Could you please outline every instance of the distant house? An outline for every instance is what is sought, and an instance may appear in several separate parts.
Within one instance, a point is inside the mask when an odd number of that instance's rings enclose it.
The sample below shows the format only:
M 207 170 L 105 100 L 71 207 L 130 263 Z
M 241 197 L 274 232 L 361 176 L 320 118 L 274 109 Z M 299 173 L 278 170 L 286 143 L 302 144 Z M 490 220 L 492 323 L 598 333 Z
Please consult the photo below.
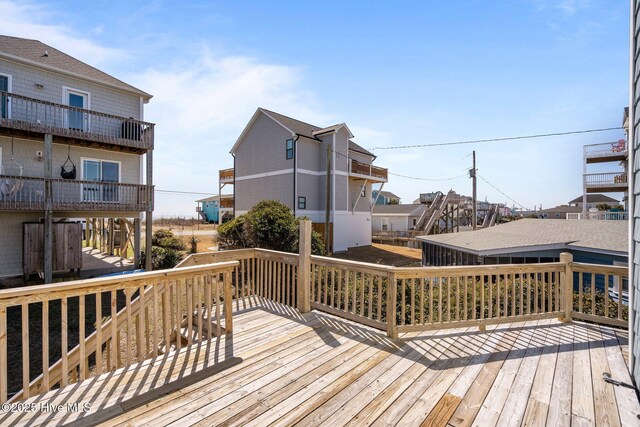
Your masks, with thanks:
M 327 127 L 317 126 L 262 108 L 258 108 L 230 151 L 234 158 L 234 168 L 225 170 L 224 184 L 232 184 L 234 188 L 234 215 L 241 215 L 263 200 L 277 200 L 290 207 L 296 216 L 305 216 L 311 219 L 314 229 L 322 235 L 327 235 L 327 246 L 334 252 L 345 251 L 350 247 L 371 245 L 371 184 L 387 182 L 387 169 L 372 165 L 376 156 L 351 140 L 354 136 L 344 122 Z M 324 224 L 329 221 L 328 231 Z
M 388 191 L 384 191 L 372 190 L 372 199 L 376 205 L 383 205 L 400 204 L 400 198 L 396 195 Z
M 220 223 L 232 219 L 232 211 L 231 206 L 233 199 L 233 195 L 224 195 L 218 196 L 218 195 L 202 199 L 196 201 L 197 205 L 196 210 L 201 220 L 207 223 Z
M 536 212 L 539 218 L 548 219 L 567 219 L 567 214 L 578 214 L 582 212 L 582 207 L 576 206 L 561 205 L 553 208 L 545 209 Z
M 523 219 L 480 230 L 458 233 L 424 236 L 417 237 L 422 243 L 423 266 L 539 263 L 558 261 L 561 252 L 571 252 L 576 262 L 582 262 L 611 265 L 626 265 L 628 261 L 628 221 L 571 221 L 556 219 Z
M 619 205 L 620 201 L 610 197 L 603 194 L 587 194 L 587 202 L 586 211 L 592 208 L 596 208 L 598 204 L 605 203 L 611 205 Z M 569 206 L 577 207 L 581 208 L 579 212 L 582 212 L 583 204 L 583 196 L 579 196 L 569 202 Z
M 372 214 L 372 229 L 374 233 L 378 231 L 408 231 L 414 229 L 419 222 L 422 216 L 428 208 L 425 204 L 400 204 L 396 205 L 375 205 Z

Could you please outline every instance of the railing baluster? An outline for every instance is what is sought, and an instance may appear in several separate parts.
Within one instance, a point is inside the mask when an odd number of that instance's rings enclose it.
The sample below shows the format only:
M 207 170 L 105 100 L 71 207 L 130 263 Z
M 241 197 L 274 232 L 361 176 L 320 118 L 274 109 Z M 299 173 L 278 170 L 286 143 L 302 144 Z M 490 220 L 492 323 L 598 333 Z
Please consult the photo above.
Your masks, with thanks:
M 608 318 L 609 318 L 609 281 L 610 275 L 604 273 L 604 316 Z
M 49 300 L 42 301 L 42 325 L 41 329 L 42 341 L 42 370 L 43 374 L 42 387 L 43 392 L 50 391 L 49 364 Z
M 154 358 L 158 356 L 158 347 L 159 343 L 158 332 L 158 287 L 156 283 L 152 283 L 152 297 L 153 301 L 152 310 L 152 339 L 151 343 L 153 356 Z
M 68 365 L 68 325 L 67 298 L 64 296 L 61 300 L 61 359 L 62 359 L 61 363 L 62 369 L 60 385 L 61 387 L 65 387 L 68 383 L 68 372 L 69 374 Z
M 184 286 L 184 279 L 177 279 L 175 284 L 176 292 L 176 348 L 178 352 L 182 347 L 182 327 L 183 317 L 182 304 L 183 294 L 182 290 Z
M 623 318 L 622 315 L 622 311 L 623 287 L 623 283 L 622 276 L 618 275 L 619 276 L 616 276 L 618 287 L 617 291 L 618 293 L 618 301 L 617 318 L 621 320 Z
M 212 290 L 211 288 L 212 284 L 211 275 L 207 274 L 204 277 L 205 295 L 206 305 L 205 303 L 206 309 L 207 333 L 207 339 L 210 341 L 212 338 Z M 177 287 L 177 281 L 176 284 Z
M 95 293 L 95 306 L 96 320 L 95 324 L 96 330 L 96 348 L 95 353 L 96 367 L 96 371 L 97 375 L 101 375 L 103 370 L 102 345 L 102 292 Z M 107 356 L 108 359 L 108 353 Z
M 363 272 L 361 273 L 360 290 L 360 316 L 364 316 L 365 298 L 365 273 Z
M 7 309 L 5 305 L 1 305 L 0 308 L 0 403 L 4 403 L 7 402 L 8 376 L 8 365 L 7 342 Z
M 28 303 L 23 303 L 21 306 L 21 323 L 22 353 L 22 375 L 23 397 L 28 399 L 29 395 L 30 371 L 29 332 L 29 314 Z
M 368 277 L 368 287 L 369 291 L 368 304 L 368 317 L 372 319 L 374 318 L 373 313 L 373 276 L 372 274 L 368 274 L 367 279 Z
M 79 316 L 78 320 L 79 324 L 79 374 L 80 380 L 85 380 L 88 376 L 88 364 L 85 346 L 85 341 L 86 337 L 85 330 L 85 295 L 79 295 Z

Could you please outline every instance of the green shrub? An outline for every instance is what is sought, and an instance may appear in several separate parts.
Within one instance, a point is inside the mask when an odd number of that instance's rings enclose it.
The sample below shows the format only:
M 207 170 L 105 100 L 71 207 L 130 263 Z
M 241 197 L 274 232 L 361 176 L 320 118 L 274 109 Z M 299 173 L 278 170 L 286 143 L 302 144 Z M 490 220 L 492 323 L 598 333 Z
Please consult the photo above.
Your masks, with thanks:
M 254 247 L 286 252 L 298 252 L 299 222 L 287 206 L 277 201 L 270 200 L 260 202 L 245 214 L 238 217 L 218 227 L 218 234 L 221 247 L 228 248 L 249 248 Z M 321 255 L 325 253 L 325 247 L 320 234 L 312 231 L 312 254 Z

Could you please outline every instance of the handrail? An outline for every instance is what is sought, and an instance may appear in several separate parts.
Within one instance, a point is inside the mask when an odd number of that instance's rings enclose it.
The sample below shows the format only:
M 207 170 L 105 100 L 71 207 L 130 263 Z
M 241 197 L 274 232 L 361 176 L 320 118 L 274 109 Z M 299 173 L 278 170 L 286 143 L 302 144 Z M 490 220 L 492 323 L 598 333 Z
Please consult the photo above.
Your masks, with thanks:
M 8 104 L 8 117 L 0 118 L 0 126 L 30 132 L 49 133 L 58 136 L 93 141 L 145 150 L 152 150 L 154 146 L 154 124 L 149 122 L 86 109 L 33 98 L 4 91 L 0 91 L 0 99 L 6 100 Z
M 203 338 L 203 325 L 210 340 L 213 332 L 213 317 L 220 319 L 222 297 L 225 305 L 225 332 L 232 332 L 231 307 L 232 293 L 230 276 L 239 263 L 235 261 L 134 274 L 127 277 L 110 277 L 0 290 L 0 402 L 7 402 L 7 310 L 19 305 L 22 309 L 22 329 L 23 390 L 13 395 L 13 401 L 49 390 L 58 383 L 62 386 L 90 377 L 88 357 L 94 354 L 96 361 L 96 375 L 101 375 L 104 360 L 108 371 L 171 351 L 174 346 L 178 351 L 181 347 L 181 339 L 176 339 L 183 327 L 187 327 L 187 345 Z M 69 345 L 68 312 L 78 313 L 79 334 L 78 345 L 69 351 L 62 351 L 59 361 L 49 367 L 49 309 L 59 302 L 62 316 L 60 334 L 63 349 Z M 42 373 L 30 382 L 29 374 L 29 348 L 30 304 L 40 304 L 42 312 Z M 94 300 L 96 329 L 86 336 L 85 311 Z M 111 317 L 103 319 L 103 297 L 108 295 Z M 119 292 L 125 296 L 124 306 L 118 311 Z M 71 309 L 71 299 L 78 299 L 77 309 Z M 222 330 L 218 319 L 215 324 L 218 336 Z M 177 313 L 169 307 L 170 303 L 177 304 Z M 139 295 L 135 300 L 137 304 L 131 303 L 135 292 Z M 185 301 L 184 311 L 181 307 L 181 301 Z M 222 291 L 217 283 L 224 283 Z M 125 336 L 126 340 L 113 338 Z

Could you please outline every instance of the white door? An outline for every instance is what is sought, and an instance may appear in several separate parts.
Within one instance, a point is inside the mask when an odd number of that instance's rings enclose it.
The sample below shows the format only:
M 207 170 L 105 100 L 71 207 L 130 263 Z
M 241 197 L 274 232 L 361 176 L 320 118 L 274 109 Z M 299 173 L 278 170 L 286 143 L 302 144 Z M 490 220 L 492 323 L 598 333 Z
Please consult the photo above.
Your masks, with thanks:
M 84 110 L 89 109 L 89 94 L 82 92 L 66 88 L 65 91 L 65 101 L 67 105 L 74 108 L 68 110 L 66 118 L 66 128 L 87 132 L 89 129 L 89 123 L 88 114 L 80 109 Z

